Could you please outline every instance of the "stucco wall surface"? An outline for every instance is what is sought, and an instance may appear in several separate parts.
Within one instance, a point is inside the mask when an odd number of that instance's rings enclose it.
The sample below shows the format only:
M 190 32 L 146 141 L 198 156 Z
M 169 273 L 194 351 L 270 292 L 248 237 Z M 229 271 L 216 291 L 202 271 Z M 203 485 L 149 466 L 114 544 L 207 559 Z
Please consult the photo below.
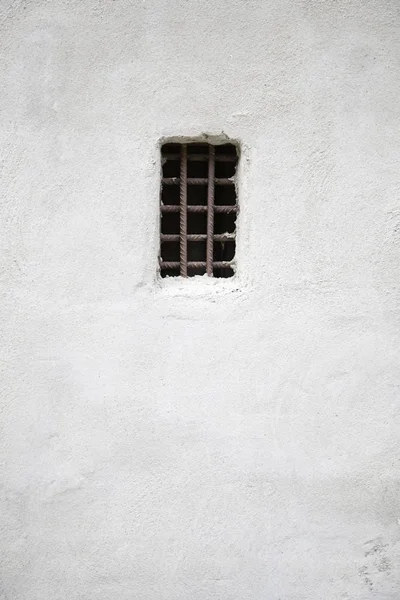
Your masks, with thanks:
M 400 596 L 399 404 L 400 378 L 399 324 L 400 204 L 400 5 L 397 0 L 0 0 L 1 305 L 1 474 L 0 540 L 1 600 L 398 600 Z M 159 139 L 172 136 L 225 136 L 240 140 L 238 271 L 233 280 L 158 281 L 157 276 L 159 177 Z

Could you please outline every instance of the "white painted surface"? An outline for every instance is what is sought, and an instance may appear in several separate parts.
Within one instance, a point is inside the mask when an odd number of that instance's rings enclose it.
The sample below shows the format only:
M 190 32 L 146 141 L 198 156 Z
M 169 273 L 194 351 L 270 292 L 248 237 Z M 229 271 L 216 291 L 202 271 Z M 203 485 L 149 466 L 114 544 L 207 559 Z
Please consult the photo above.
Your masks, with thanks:
M 2 408 L 1 469 L 1 600 L 398 600 L 400 592 L 399 413 L 399 253 L 400 6 L 397 0 L 277 1 L 267 0 L 2 0 L 0 41 L 2 212 L 1 238 Z M 164 287 L 156 283 L 159 172 L 158 141 L 162 136 L 223 133 L 243 143 L 238 276 L 234 282 L 172 281 Z

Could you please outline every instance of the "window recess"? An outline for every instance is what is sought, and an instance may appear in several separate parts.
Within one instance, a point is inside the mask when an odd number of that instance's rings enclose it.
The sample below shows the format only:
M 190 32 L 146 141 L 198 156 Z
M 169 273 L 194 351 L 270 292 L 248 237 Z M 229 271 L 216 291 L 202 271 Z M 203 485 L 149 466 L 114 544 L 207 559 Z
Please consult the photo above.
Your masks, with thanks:
M 188 277 L 206 274 L 211 277 L 227 278 L 234 275 L 236 240 L 236 219 L 238 212 L 236 185 L 236 176 L 238 161 L 237 147 L 233 144 L 214 145 L 206 143 L 166 143 L 161 148 L 162 169 L 161 196 L 160 272 L 162 277 Z

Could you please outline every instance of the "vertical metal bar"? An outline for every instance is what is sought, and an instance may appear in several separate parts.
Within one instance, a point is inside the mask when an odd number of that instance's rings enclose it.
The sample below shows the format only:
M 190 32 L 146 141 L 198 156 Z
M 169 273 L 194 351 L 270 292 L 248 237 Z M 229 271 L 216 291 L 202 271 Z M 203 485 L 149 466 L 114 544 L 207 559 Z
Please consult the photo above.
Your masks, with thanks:
M 183 277 L 187 277 L 187 145 L 183 144 L 181 147 L 180 181 L 180 275 Z
M 214 197 L 215 175 L 215 147 L 209 144 L 208 178 L 207 213 L 207 239 L 206 262 L 207 276 L 213 276 L 213 244 L 214 222 Z

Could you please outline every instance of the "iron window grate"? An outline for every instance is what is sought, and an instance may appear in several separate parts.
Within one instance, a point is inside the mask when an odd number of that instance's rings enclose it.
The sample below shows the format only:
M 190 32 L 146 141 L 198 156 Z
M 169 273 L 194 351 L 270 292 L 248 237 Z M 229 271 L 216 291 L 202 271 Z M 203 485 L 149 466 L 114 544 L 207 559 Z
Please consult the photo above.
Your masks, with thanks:
M 162 277 L 175 276 L 187 277 L 206 274 L 212 277 L 229 277 L 234 276 L 236 240 L 236 219 L 238 211 L 237 197 L 235 181 L 238 162 L 237 147 L 233 144 L 214 145 L 206 143 L 190 143 L 186 144 L 168 143 L 161 146 L 162 170 L 161 195 L 161 218 L 160 269 Z

